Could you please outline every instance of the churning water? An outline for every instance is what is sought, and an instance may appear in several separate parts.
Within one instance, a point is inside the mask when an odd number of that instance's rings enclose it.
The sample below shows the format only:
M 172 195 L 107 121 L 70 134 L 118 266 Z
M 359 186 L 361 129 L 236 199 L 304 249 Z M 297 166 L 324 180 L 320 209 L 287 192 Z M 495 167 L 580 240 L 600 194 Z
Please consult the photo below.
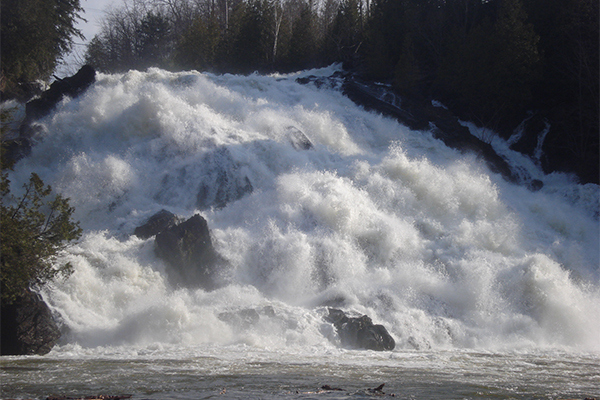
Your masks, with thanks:
M 45 357 L 2 357 L 2 397 L 42 397 L 48 395 L 132 394 L 134 398 L 337 398 L 370 396 L 368 389 L 387 383 L 383 390 L 402 398 L 551 398 L 599 396 L 600 390 L 600 299 L 598 185 L 578 185 L 564 174 L 544 175 L 532 162 L 505 148 L 502 152 L 515 168 L 545 184 L 538 193 L 505 181 L 474 156 L 451 150 L 426 131 L 412 131 L 392 120 L 358 108 L 334 86 L 298 85 L 296 77 L 311 74 L 329 76 L 335 67 L 289 75 L 214 75 L 194 72 L 172 73 L 156 69 L 117 75 L 99 75 L 96 83 L 81 97 L 62 101 L 55 113 L 41 121 L 43 129 L 31 156 L 19 162 L 10 177 L 14 191 L 34 172 L 70 199 L 85 236 L 59 258 L 74 265 L 74 275 L 47 288 L 42 294 L 63 326 L 63 342 Z M 216 250 L 229 261 L 218 290 L 174 287 L 168 282 L 165 264 L 154 255 L 154 239 L 141 240 L 132 231 L 162 208 L 186 218 L 200 212 L 208 222 Z M 355 313 L 366 314 L 389 330 L 396 341 L 396 349 L 388 353 L 340 348 L 334 327 L 323 320 L 329 303 Z M 259 319 L 250 323 L 221 315 L 247 309 L 258 310 Z M 325 384 L 345 389 L 322 394 L 308 393 Z

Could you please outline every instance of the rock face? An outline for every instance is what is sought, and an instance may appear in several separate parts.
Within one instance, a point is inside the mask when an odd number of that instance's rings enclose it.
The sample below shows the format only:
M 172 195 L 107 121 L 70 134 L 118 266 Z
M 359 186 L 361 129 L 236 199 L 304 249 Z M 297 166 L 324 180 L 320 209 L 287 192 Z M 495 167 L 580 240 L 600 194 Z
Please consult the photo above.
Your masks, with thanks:
M 61 335 L 57 325 L 52 316 L 49 308 L 39 295 L 29 290 L 27 293 L 16 300 L 13 304 L 2 307 L 1 314 L 1 355 L 42 355 L 48 353 L 58 341 Z
M 31 101 L 26 104 L 26 114 L 25 123 L 41 118 L 50 113 L 55 106 L 64 96 L 76 97 L 87 89 L 95 80 L 95 69 L 89 65 L 85 65 L 74 75 L 52 83 L 49 89 L 42 93 L 40 97 Z
M 354 102 L 368 110 L 377 112 L 396 119 L 401 123 L 414 130 L 430 130 L 436 138 L 443 141 L 448 147 L 463 151 L 468 151 L 473 153 L 484 160 L 492 171 L 501 174 L 508 182 L 517 182 L 518 178 L 511 170 L 506 160 L 497 154 L 491 145 L 471 135 L 469 129 L 461 124 L 456 116 L 445 108 L 433 106 L 429 100 L 402 98 L 402 108 L 379 98 L 369 84 L 360 82 L 354 79 L 347 78 L 344 82 L 343 89 L 344 94 Z
M 154 215 L 143 225 L 138 227 L 134 230 L 134 234 L 140 238 L 145 239 L 149 238 L 158 234 L 164 230 L 172 227 L 176 225 L 181 222 L 180 218 L 174 214 L 168 211 L 163 209 Z
M 39 127 L 34 124 L 35 121 L 49 114 L 54 108 L 65 96 L 76 97 L 85 91 L 95 80 L 95 71 L 92 66 L 86 65 L 81 68 L 74 76 L 69 77 L 53 82 L 49 89 L 41 93 L 40 97 L 34 99 L 26 103 L 25 110 L 25 117 L 19 128 L 19 134 L 17 138 L 4 141 L 5 148 L 7 149 L 5 157 L 16 162 L 22 158 L 29 156 L 33 145 L 33 139 L 40 131 Z
M 170 279 L 175 283 L 184 286 L 199 286 L 210 291 L 218 286 L 218 273 L 225 263 L 224 259 L 217 253 L 212 244 L 207 222 L 201 215 L 197 214 L 185 221 L 166 228 L 156 235 L 155 244 L 156 254 L 165 261 L 172 268 L 168 271 Z
M 365 315 L 358 317 L 348 317 L 344 311 L 338 309 L 328 308 L 329 313 L 325 320 L 332 323 L 335 327 L 343 346 L 354 348 L 360 348 L 379 351 L 389 350 L 393 350 L 395 346 L 395 342 L 384 326 L 373 324 L 371 318 Z

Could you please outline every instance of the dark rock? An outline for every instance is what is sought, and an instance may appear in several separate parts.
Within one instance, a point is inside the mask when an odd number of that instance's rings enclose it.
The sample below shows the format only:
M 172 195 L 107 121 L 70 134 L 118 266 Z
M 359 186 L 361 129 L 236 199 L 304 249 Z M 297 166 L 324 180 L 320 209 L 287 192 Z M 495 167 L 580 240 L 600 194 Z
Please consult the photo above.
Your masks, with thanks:
M 37 293 L 28 290 L 27 293 L 20 297 L 12 305 L 3 305 L 1 311 L 1 355 L 42 355 L 48 353 L 58 341 L 61 335 L 57 325 L 52 316 L 50 309 Z
M 224 260 L 214 249 L 206 220 L 201 216 L 197 214 L 187 220 L 165 229 L 156 235 L 155 244 L 156 254 L 168 264 L 171 268 L 168 272 L 174 283 L 186 286 L 199 286 L 210 291 L 218 286 L 218 271 L 224 264 Z
M 73 76 L 58 80 L 52 83 L 49 89 L 43 92 L 39 98 L 29 101 L 26 105 L 26 114 L 24 123 L 22 127 L 26 126 L 31 122 L 43 117 L 50 113 L 55 106 L 61 101 L 64 96 L 76 97 L 87 89 L 95 80 L 95 69 L 89 65 L 85 65 Z
M 260 315 L 258 311 L 254 309 L 242 309 L 244 310 L 224 312 L 219 314 L 218 317 L 221 320 L 229 323 L 239 328 L 243 329 L 247 329 L 257 324 L 260 319 Z
M 314 147 L 309 138 L 302 131 L 297 128 L 293 126 L 289 126 L 287 129 L 287 133 L 291 144 L 297 150 L 308 150 Z
M 354 102 L 367 110 L 376 112 L 396 119 L 401 123 L 413 130 L 430 130 L 435 137 L 441 140 L 449 147 L 462 151 L 469 151 L 475 153 L 485 161 L 493 172 L 499 173 L 507 180 L 515 183 L 519 179 L 511 170 L 507 161 L 497 154 L 491 145 L 473 136 L 468 129 L 459 122 L 458 118 L 445 108 L 432 106 L 431 102 L 424 99 L 402 98 L 402 107 L 385 101 L 378 90 L 372 88 L 373 84 L 369 84 L 348 78 L 343 82 L 343 93 Z
M 528 185 L 528 189 L 532 191 L 532 192 L 536 192 L 542 189 L 544 185 L 544 184 L 541 180 L 535 179 L 533 179 Z
M 384 326 L 380 325 L 375 325 L 369 317 L 365 315 L 358 317 L 348 317 L 344 311 L 338 309 L 328 308 L 329 315 L 325 317 L 325 320 L 332 323 L 335 327 L 343 346 L 355 348 L 360 348 L 379 351 L 388 350 L 393 350 L 395 346 L 395 342 Z
M 375 388 L 369 388 L 366 390 L 372 393 L 376 393 L 385 394 L 383 391 L 383 386 L 384 388 L 385 384 L 382 384 Z
M 268 318 L 275 318 L 276 314 L 274 309 L 271 305 L 258 308 L 248 308 L 232 311 L 228 311 L 218 314 L 219 319 L 230 324 L 239 329 L 248 329 L 255 325 L 260 321 L 261 317 Z
M 542 155 L 540 159 L 541 166 L 545 173 L 560 172 L 575 173 L 579 179 L 580 183 L 584 184 L 589 183 L 600 184 L 600 153 L 598 150 L 598 143 L 600 136 L 597 129 L 595 131 L 595 137 L 593 130 L 587 137 L 577 132 L 571 132 L 564 126 L 557 124 L 551 127 L 542 145 Z
M 143 225 L 138 227 L 134 229 L 134 234 L 140 238 L 145 239 L 149 238 L 158 234 L 164 230 L 172 227 L 182 221 L 176 215 L 168 211 L 163 209 L 149 218 L 149 220 Z
M 239 164 L 234 161 L 230 153 L 226 148 L 222 148 L 208 155 L 203 161 L 203 165 L 205 165 L 205 177 L 199 188 L 197 198 L 197 205 L 200 210 L 204 210 L 213 207 L 219 209 L 223 208 L 230 203 L 236 201 L 253 192 L 253 187 L 248 177 L 242 172 Z
M 305 85 L 311 84 L 318 88 L 327 88 L 332 89 L 337 87 L 341 85 L 347 73 L 341 71 L 337 71 L 329 77 L 319 77 L 312 75 L 309 76 L 296 78 L 295 82 L 300 84 Z
M 315 81 L 317 78 L 316 76 L 312 75 L 309 76 L 296 78 L 296 82 L 303 85 L 306 85 L 310 83 Z
M 329 385 L 324 385 L 319 389 L 326 391 L 344 391 L 344 389 L 336 387 L 333 387 Z
M 513 150 L 529 156 L 533 158 L 535 155 L 535 151 L 539 145 L 541 149 L 541 143 L 539 143 L 540 137 L 543 133 L 549 129 L 549 122 L 541 114 L 537 113 L 531 115 L 520 124 L 515 131 L 515 134 L 519 135 L 519 139 L 514 142 L 510 147 Z
M 384 115 L 389 116 L 394 118 L 411 129 L 416 130 L 425 130 L 429 128 L 429 120 L 420 115 L 415 115 L 410 111 L 404 108 L 400 108 L 387 102 L 372 94 L 368 85 L 350 79 L 346 79 L 343 85 L 343 93 L 351 100 L 358 105 L 362 106 L 369 111 L 374 111 Z

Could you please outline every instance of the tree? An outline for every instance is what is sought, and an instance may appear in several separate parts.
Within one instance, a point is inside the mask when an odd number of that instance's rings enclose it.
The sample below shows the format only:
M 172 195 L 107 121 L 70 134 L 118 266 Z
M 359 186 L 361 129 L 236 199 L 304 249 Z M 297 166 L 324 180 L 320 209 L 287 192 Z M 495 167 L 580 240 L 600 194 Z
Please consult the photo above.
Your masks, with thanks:
M 39 287 L 61 275 L 65 276 L 71 273 L 71 265 L 68 263 L 55 268 L 54 264 L 57 254 L 66 248 L 68 243 L 79 238 L 82 233 L 78 223 L 70 220 L 71 216 L 74 210 L 69 204 L 69 200 L 58 194 L 53 200 L 48 200 L 52 192 L 51 186 L 46 186 L 36 173 L 32 173 L 28 184 L 24 185 L 25 193 L 21 198 L 16 199 L 15 205 L 6 206 L 3 201 L 10 194 L 8 189 L 2 193 L 1 217 L 2 229 L 1 280 L 2 302 L 6 304 L 11 303 L 31 287 Z
M 69 200 L 59 194 L 53 197 L 51 187 L 45 185 L 37 174 L 32 173 L 29 182 L 24 185 L 24 193 L 19 199 L 11 195 L 7 171 L 12 168 L 12 164 L 4 155 L 4 145 L 2 147 L 0 190 L 1 199 L 0 206 L 1 238 L 0 273 L 1 302 L 3 306 L 11 304 L 26 293 L 31 288 L 39 287 L 60 276 L 68 276 L 73 268 L 69 263 L 59 266 L 55 266 L 57 255 L 68 246 L 70 242 L 79 238 L 82 231 L 78 223 L 71 220 L 74 209 L 69 205 Z M 3 121 L 11 116 L 2 114 Z
M 584 182 L 599 183 L 599 145 L 600 115 L 599 111 L 600 46 L 599 21 L 600 17 L 599 2 L 595 0 L 523 0 L 535 29 L 540 36 L 539 46 L 544 60 L 543 76 L 535 88 L 535 104 L 539 109 L 547 110 L 547 117 L 552 127 L 545 140 L 545 158 L 541 161 L 553 160 L 546 168 L 547 172 L 566 169 L 577 173 Z
M 444 57 L 438 72 L 437 86 L 444 95 L 447 102 L 462 114 L 484 126 L 497 129 L 514 127 L 522 120 L 524 113 L 532 98 L 532 89 L 539 77 L 540 56 L 538 49 L 539 37 L 527 21 L 527 15 L 522 6 L 521 0 L 503 0 L 495 2 L 490 2 L 476 13 L 482 19 L 464 18 L 468 26 L 463 24 L 455 25 L 448 36 Z
M 328 34 L 326 47 L 334 56 L 333 61 L 338 61 L 351 62 L 356 56 L 362 41 L 362 23 L 357 0 L 343 0 L 340 4 L 335 18 L 331 26 Z
M 271 28 L 270 22 L 274 20 L 273 9 L 267 0 L 249 0 L 239 3 L 234 9 L 229 20 L 229 28 L 226 34 L 226 57 L 226 67 L 234 72 L 248 72 L 254 70 L 265 70 L 272 61 L 274 38 L 274 32 Z
M 60 58 L 69 52 L 72 46 L 74 37 L 84 39 L 82 32 L 75 28 L 76 19 L 82 19 L 79 15 L 82 10 L 79 0 L 1 0 L 1 49 L 2 61 L 0 78 L 2 91 L 13 96 L 19 95 L 19 83 L 41 80 L 47 80 L 53 72 Z
M 297 68 L 305 68 L 314 66 L 317 55 L 315 49 L 319 48 L 315 32 L 315 23 L 313 14 L 310 3 L 306 3 L 302 5 L 299 17 L 294 21 L 292 31 L 289 48 L 289 64 Z
M 221 37 L 220 27 L 215 12 L 209 18 L 207 23 L 202 18 L 198 18 L 180 40 L 175 53 L 175 63 L 179 66 L 188 69 L 204 70 L 216 68 L 217 56 L 220 47 Z
M 171 30 L 169 22 L 165 16 L 161 12 L 148 11 L 141 20 L 136 30 L 136 36 L 138 40 L 135 53 L 141 67 L 153 66 L 164 67 L 167 65 L 170 56 Z

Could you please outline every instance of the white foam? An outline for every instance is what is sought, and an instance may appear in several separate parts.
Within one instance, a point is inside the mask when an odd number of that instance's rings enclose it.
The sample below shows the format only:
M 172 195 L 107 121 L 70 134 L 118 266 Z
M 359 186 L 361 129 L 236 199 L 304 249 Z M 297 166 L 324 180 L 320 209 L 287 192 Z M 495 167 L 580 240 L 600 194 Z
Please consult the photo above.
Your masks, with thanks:
M 600 348 L 599 323 L 598 221 L 592 210 L 597 206 L 598 186 L 579 186 L 563 176 L 542 176 L 547 186 L 535 193 L 503 181 L 472 156 L 449 149 L 426 132 L 413 132 L 395 122 L 356 107 L 338 91 L 295 83 L 295 77 L 331 73 L 332 69 L 288 75 L 219 76 L 194 72 L 174 73 L 155 69 L 103 76 L 80 98 L 63 101 L 54 114 L 42 121 L 47 135 L 35 147 L 31 157 L 20 162 L 11 177 L 15 187 L 26 181 L 32 170 L 70 199 L 87 234 L 59 260 L 72 262 L 76 271 L 66 282 L 57 282 L 43 294 L 69 330 L 64 351 L 115 346 L 182 346 L 242 343 L 249 346 L 272 348 L 334 346 L 332 328 L 323 322 L 324 304 L 342 303 L 346 309 L 369 314 L 376 322 L 386 325 L 401 348 L 475 347 L 479 348 L 556 347 Z M 203 209 L 217 249 L 230 262 L 225 287 L 212 292 L 172 288 L 168 281 L 164 263 L 155 257 L 152 239 L 141 240 L 131 236 L 133 229 L 163 207 L 187 218 L 196 212 L 199 186 L 210 178 L 209 160 L 224 160 L 235 177 L 248 177 L 254 191 L 222 208 Z M 222 315 L 245 309 L 258 310 L 259 322 L 243 329 Z M 303 132 L 314 147 L 299 151 L 290 141 L 290 130 Z

